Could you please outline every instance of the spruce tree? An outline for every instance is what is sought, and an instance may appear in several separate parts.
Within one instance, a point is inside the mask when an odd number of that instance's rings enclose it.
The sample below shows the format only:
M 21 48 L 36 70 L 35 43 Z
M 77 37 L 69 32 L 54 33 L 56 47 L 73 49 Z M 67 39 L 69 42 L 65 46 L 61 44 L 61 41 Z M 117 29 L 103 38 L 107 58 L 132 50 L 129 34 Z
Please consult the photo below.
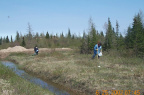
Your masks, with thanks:
M 47 31 L 46 35 L 46 39 L 49 39 L 49 33 Z
M 97 32 L 95 28 L 95 26 L 91 18 L 89 20 L 90 27 L 89 32 L 88 36 L 89 34 L 88 38 L 89 36 L 89 41 L 90 41 L 88 45 L 89 45 L 89 50 L 93 50 L 93 49 L 95 45 L 95 43 L 96 45 L 98 41 L 98 37 Z
M 113 48 L 113 42 L 112 44 L 113 37 L 113 33 L 112 26 L 110 20 L 110 18 L 108 18 L 108 26 L 106 32 L 105 42 L 104 45 L 105 45 L 105 49 L 109 49 Z
M 119 45 L 118 41 L 119 43 L 119 25 L 117 20 L 116 22 L 116 31 L 115 35 L 116 39 L 115 38 L 116 42 L 116 49 L 118 50 L 120 45 Z
M 68 36 L 66 37 L 71 38 L 71 32 L 69 28 L 68 31 Z
M 83 32 L 82 43 L 82 45 L 80 47 L 80 53 L 85 54 L 87 53 L 87 45 L 86 36 L 85 32 Z
M 96 33 L 96 28 L 95 30 L 94 24 L 92 24 L 90 34 L 90 38 L 91 36 L 90 41 L 90 50 L 93 50 L 94 47 L 96 43 L 97 45 L 98 39 L 98 37 Z
M 22 40 L 21 46 L 25 47 L 26 45 L 24 38 L 24 36 Z
M 13 42 L 12 35 L 11 36 L 11 42 Z
M 9 43 L 9 39 L 7 35 L 6 39 L 6 43 Z
M 133 45 L 134 41 L 133 43 L 132 32 L 132 28 L 129 26 L 127 30 L 127 33 L 125 39 L 126 48 L 128 49 L 132 49 L 133 47 Z
M 19 41 L 20 40 L 20 36 L 18 30 L 16 33 L 16 41 Z
M 120 32 L 120 35 L 117 42 L 119 45 L 118 44 L 118 49 L 123 50 L 125 46 L 124 39 L 124 38 Z
M 86 54 L 91 53 L 92 52 L 95 45 L 96 43 L 97 45 L 98 39 L 98 35 L 99 35 L 95 28 L 94 23 L 93 24 L 91 17 L 89 20 L 90 29 L 89 27 L 88 35 L 87 36 L 85 32 L 83 32 L 82 44 L 80 48 L 81 48 L 81 51 L 79 52 Z
M 133 44 L 134 48 L 134 51 L 136 55 L 137 55 L 142 52 L 144 51 L 144 45 L 143 40 L 144 42 L 143 28 L 142 17 L 141 19 L 139 12 L 138 15 L 137 14 L 134 18 L 132 32 L 133 30 L 133 34 L 134 42 L 133 40 L 134 44 L 133 42 L 134 46 Z
M 134 52 L 136 56 L 143 55 L 144 55 L 144 29 L 143 24 L 142 17 L 140 13 L 139 13 L 134 17 L 133 21 L 132 28 L 128 27 L 127 34 L 126 35 L 125 42 L 127 46 L 128 49 L 133 49 Z

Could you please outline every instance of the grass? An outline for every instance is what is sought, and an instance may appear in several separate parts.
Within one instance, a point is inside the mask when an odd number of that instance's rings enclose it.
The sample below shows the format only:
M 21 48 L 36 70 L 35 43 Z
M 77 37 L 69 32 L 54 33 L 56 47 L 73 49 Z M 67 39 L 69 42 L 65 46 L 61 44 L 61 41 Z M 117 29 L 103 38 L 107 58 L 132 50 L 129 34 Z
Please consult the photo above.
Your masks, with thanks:
M 52 93 L 46 90 L 41 88 L 42 87 L 36 86 L 36 85 L 29 82 L 19 77 L 15 74 L 9 69 L 1 64 L 0 65 L 0 95 L 53 95 Z
M 122 54 L 115 51 L 109 52 L 104 52 L 102 57 L 98 60 L 97 59 L 91 60 L 92 55 L 83 55 L 78 53 L 80 52 L 76 51 L 53 51 L 49 53 L 41 53 L 37 56 L 32 56 L 29 54 L 21 54 L 21 57 L 16 55 L 20 55 L 19 53 L 15 53 L 10 55 L 7 59 L 12 59 L 17 61 L 21 67 L 29 72 L 31 72 L 40 76 L 46 79 L 50 79 L 54 82 L 61 84 L 76 90 L 85 92 L 88 94 L 94 95 L 94 94 L 98 89 L 99 91 L 106 90 L 140 90 L 142 91 L 144 87 L 144 60 L 139 58 L 133 57 L 128 57 L 124 56 L 124 57 L 121 56 Z

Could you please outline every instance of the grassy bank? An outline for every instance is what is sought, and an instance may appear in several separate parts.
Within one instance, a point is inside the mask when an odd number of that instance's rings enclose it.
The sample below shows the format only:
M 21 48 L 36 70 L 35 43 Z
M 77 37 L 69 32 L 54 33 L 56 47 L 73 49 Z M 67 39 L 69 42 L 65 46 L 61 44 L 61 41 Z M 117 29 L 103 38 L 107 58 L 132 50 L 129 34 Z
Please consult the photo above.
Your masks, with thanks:
M 49 79 L 56 83 L 63 85 L 70 88 L 75 89 L 75 91 L 84 92 L 90 95 L 95 95 L 96 90 L 102 91 L 103 90 L 108 90 L 109 93 L 112 90 L 124 90 L 122 91 L 129 90 L 133 91 L 136 90 L 140 90 L 142 94 L 142 91 L 144 87 L 144 60 L 139 58 L 123 56 L 120 55 L 122 54 L 114 51 L 112 52 L 104 52 L 104 56 L 102 57 L 98 60 L 97 59 L 91 60 L 92 55 L 82 55 L 77 51 L 52 51 L 50 52 L 41 53 L 37 56 L 31 56 L 31 54 L 25 53 L 13 53 L 6 59 L 10 60 L 14 60 L 18 63 L 20 68 L 25 69 L 25 70 L 45 79 Z
M 0 95 L 53 95 L 52 93 L 46 90 L 42 89 L 42 88 L 35 85 L 19 77 L 15 74 L 12 72 L 13 71 L 9 69 L 1 64 L 0 65 Z

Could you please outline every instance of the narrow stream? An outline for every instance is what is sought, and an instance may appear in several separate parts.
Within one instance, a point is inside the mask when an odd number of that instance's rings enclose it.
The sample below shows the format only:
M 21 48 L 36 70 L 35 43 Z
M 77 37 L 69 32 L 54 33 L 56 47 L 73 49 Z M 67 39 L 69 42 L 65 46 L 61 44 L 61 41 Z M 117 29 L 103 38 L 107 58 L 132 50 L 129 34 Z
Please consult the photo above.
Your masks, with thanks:
M 47 89 L 56 95 L 70 95 L 68 92 L 61 90 L 51 85 L 44 81 L 39 78 L 34 77 L 30 75 L 23 70 L 18 69 L 16 64 L 13 63 L 8 61 L 2 61 L 2 63 L 5 67 L 6 66 L 14 71 L 14 73 L 23 78 L 31 82 L 32 83 L 33 83 L 42 87 L 43 88 Z

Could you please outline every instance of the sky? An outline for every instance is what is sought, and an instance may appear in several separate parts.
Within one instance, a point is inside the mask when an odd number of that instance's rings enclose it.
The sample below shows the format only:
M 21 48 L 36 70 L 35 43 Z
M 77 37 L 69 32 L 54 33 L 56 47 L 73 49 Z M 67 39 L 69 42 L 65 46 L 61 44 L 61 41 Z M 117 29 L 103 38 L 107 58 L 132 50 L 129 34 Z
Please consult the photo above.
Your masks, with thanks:
M 47 30 L 49 34 L 58 35 L 63 32 L 66 36 L 67 33 L 69 28 L 72 34 L 76 34 L 78 36 L 83 34 L 83 31 L 88 32 L 89 26 L 89 19 L 92 18 L 92 20 L 95 25 L 96 30 L 101 31 L 106 32 L 104 28 L 104 24 L 108 22 L 109 17 L 113 27 L 115 28 L 116 20 L 118 21 L 120 27 L 119 28 L 119 32 L 121 32 L 124 36 L 126 33 L 127 27 L 132 24 L 134 16 L 140 11 L 144 12 L 144 0 L 0 0 L 0 37 L 5 37 L 7 36 L 15 38 L 16 34 L 17 31 L 23 35 L 27 34 L 28 32 L 28 23 L 30 23 L 32 29 L 32 33 L 36 35 L 36 32 L 46 34 Z

